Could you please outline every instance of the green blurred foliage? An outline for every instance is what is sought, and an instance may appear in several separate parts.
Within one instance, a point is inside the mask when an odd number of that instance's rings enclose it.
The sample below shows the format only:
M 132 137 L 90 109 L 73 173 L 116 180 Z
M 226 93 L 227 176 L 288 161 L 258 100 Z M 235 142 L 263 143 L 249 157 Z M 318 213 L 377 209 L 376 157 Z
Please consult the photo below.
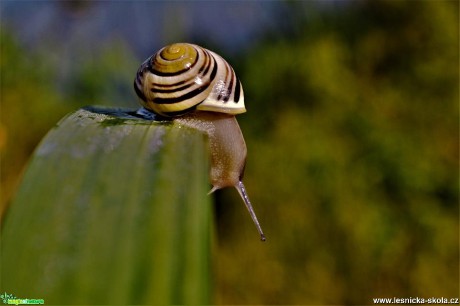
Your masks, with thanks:
M 55 72 L 46 57 L 42 57 L 35 54 L 27 53 L 19 47 L 12 37 L 2 30 L 0 39 L 1 43 L 0 65 L 1 77 L 0 149 L 1 161 L 1 200 L 0 211 L 3 211 L 6 205 L 17 186 L 24 165 L 37 144 L 47 131 L 64 115 L 72 108 L 60 103 L 59 96 L 52 81 Z
M 137 98 L 132 89 L 133 77 L 139 65 L 139 61 L 134 57 L 124 41 L 114 39 L 100 47 L 98 54 L 88 54 L 87 60 L 82 63 L 75 71 L 73 76 L 67 79 L 64 85 L 66 95 L 77 103 L 94 104 L 105 106 L 134 107 L 137 106 Z M 82 53 L 86 52 L 82 49 Z
M 459 282 L 458 131 L 458 3 L 433 1 L 417 2 L 390 1 L 354 3 L 345 15 L 318 15 L 289 38 L 269 37 L 246 57 L 240 76 L 244 86 L 248 113 L 240 117 L 249 152 L 245 182 L 269 241 L 261 245 L 245 211 L 222 202 L 221 213 L 232 220 L 220 225 L 218 302 L 225 304 L 372 304 L 372 297 L 458 297 Z M 225 192 L 222 198 L 235 194 Z
M 235 190 L 227 190 L 216 192 L 218 236 L 215 264 L 215 302 L 222 304 L 372 304 L 371 297 L 456 297 L 459 289 L 459 179 L 458 175 L 459 157 L 459 74 L 459 5 L 457 1 L 355 1 L 331 11 L 312 11 L 313 7 L 291 2 L 293 32 L 269 33 L 242 57 L 230 61 L 244 85 L 248 113 L 238 117 L 248 146 L 248 159 L 244 181 L 268 241 L 262 244 Z M 43 79 L 52 78 L 57 67 L 44 58 L 36 59 L 18 48 L 12 40 L 2 37 L 2 125 L 0 136 L 2 147 L 2 191 L 7 181 L 16 178 L 28 155 L 46 130 L 72 107 L 90 104 L 137 107 L 137 100 L 132 92 L 132 79 L 139 64 L 123 43 L 116 41 L 77 67 L 72 77 L 59 82 L 60 91 Z
M 138 66 L 138 62 L 123 42 L 115 39 L 103 46 L 97 55 L 89 53 L 82 47 L 81 53 L 86 60 L 82 62 L 71 63 L 63 66 L 55 55 L 60 53 L 56 49 L 66 49 L 63 47 L 46 45 L 37 50 L 23 50 L 7 30 L 2 30 L 0 40 L 2 45 L 0 58 L 1 78 L 0 151 L 1 155 L 1 193 L 0 212 L 4 211 L 16 189 L 24 166 L 36 146 L 49 129 L 53 126 L 66 114 L 80 107 L 87 105 L 117 106 L 121 107 L 134 106 L 138 103 L 132 90 L 133 76 Z

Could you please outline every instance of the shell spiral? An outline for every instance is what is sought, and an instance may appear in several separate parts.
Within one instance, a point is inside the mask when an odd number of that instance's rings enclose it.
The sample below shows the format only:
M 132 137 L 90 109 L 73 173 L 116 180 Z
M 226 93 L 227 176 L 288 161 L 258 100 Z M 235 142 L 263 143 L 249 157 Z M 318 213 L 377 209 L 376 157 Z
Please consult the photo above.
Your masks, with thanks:
M 232 114 L 239 114 L 245 112 L 243 89 L 232 67 L 219 55 L 209 50 L 193 44 L 183 43 L 176 43 L 163 48 L 149 58 L 142 64 L 137 72 L 134 84 L 134 88 L 142 104 L 145 108 L 163 116 L 172 117 L 182 115 L 194 110 L 218 112 Z

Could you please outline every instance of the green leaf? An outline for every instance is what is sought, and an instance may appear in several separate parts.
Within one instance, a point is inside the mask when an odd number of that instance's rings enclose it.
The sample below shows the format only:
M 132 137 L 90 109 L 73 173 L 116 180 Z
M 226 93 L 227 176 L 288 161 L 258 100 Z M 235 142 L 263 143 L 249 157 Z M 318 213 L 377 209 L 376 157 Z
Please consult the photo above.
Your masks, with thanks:
M 212 214 L 211 201 L 208 195 L 208 164 L 205 137 L 197 131 L 169 122 L 158 122 L 139 119 L 130 110 L 86 108 L 69 115 L 49 132 L 37 149 L 26 172 L 20 189 L 6 216 L 2 231 L 2 292 L 13 294 L 19 298 L 44 299 L 46 304 L 210 304 L 210 255 L 212 235 Z

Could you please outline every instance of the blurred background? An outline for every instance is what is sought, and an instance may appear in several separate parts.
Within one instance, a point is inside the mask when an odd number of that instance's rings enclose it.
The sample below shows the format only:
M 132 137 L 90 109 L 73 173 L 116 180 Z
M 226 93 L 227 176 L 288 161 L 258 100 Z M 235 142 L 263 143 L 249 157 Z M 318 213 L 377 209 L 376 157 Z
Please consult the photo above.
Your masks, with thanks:
M 231 189 L 215 194 L 217 225 L 213 298 L 217 304 L 372 304 L 372 297 L 459 297 L 459 1 L 329 1 L 219 2 L 1 1 L 0 65 L 1 69 L 1 207 L 3 213 L 13 197 L 28 159 L 43 136 L 66 114 L 86 105 L 138 108 L 138 102 L 132 87 L 134 76 L 141 62 L 166 44 L 180 41 L 197 43 L 220 54 L 230 62 L 243 84 L 248 112 L 238 117 L 248 148 L 245 184 L 268 240 L 262 243 L 236 191 Z

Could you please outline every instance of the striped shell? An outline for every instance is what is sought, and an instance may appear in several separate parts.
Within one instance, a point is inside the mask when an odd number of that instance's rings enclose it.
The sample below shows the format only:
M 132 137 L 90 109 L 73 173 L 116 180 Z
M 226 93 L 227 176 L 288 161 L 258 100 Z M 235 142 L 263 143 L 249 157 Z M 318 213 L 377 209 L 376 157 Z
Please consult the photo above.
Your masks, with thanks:
M 177 43 L 165 47 L 149 58 L 140 66 L 135 79 L 134 88 L 144 107 L 158 114 L 170 117 L 182 115 L 193 110 L 211 111 L 232 114 L 238 114 L 246 112 L 242 87 L 231 66 L 220 55 L 196 45 L 184 43 Z

